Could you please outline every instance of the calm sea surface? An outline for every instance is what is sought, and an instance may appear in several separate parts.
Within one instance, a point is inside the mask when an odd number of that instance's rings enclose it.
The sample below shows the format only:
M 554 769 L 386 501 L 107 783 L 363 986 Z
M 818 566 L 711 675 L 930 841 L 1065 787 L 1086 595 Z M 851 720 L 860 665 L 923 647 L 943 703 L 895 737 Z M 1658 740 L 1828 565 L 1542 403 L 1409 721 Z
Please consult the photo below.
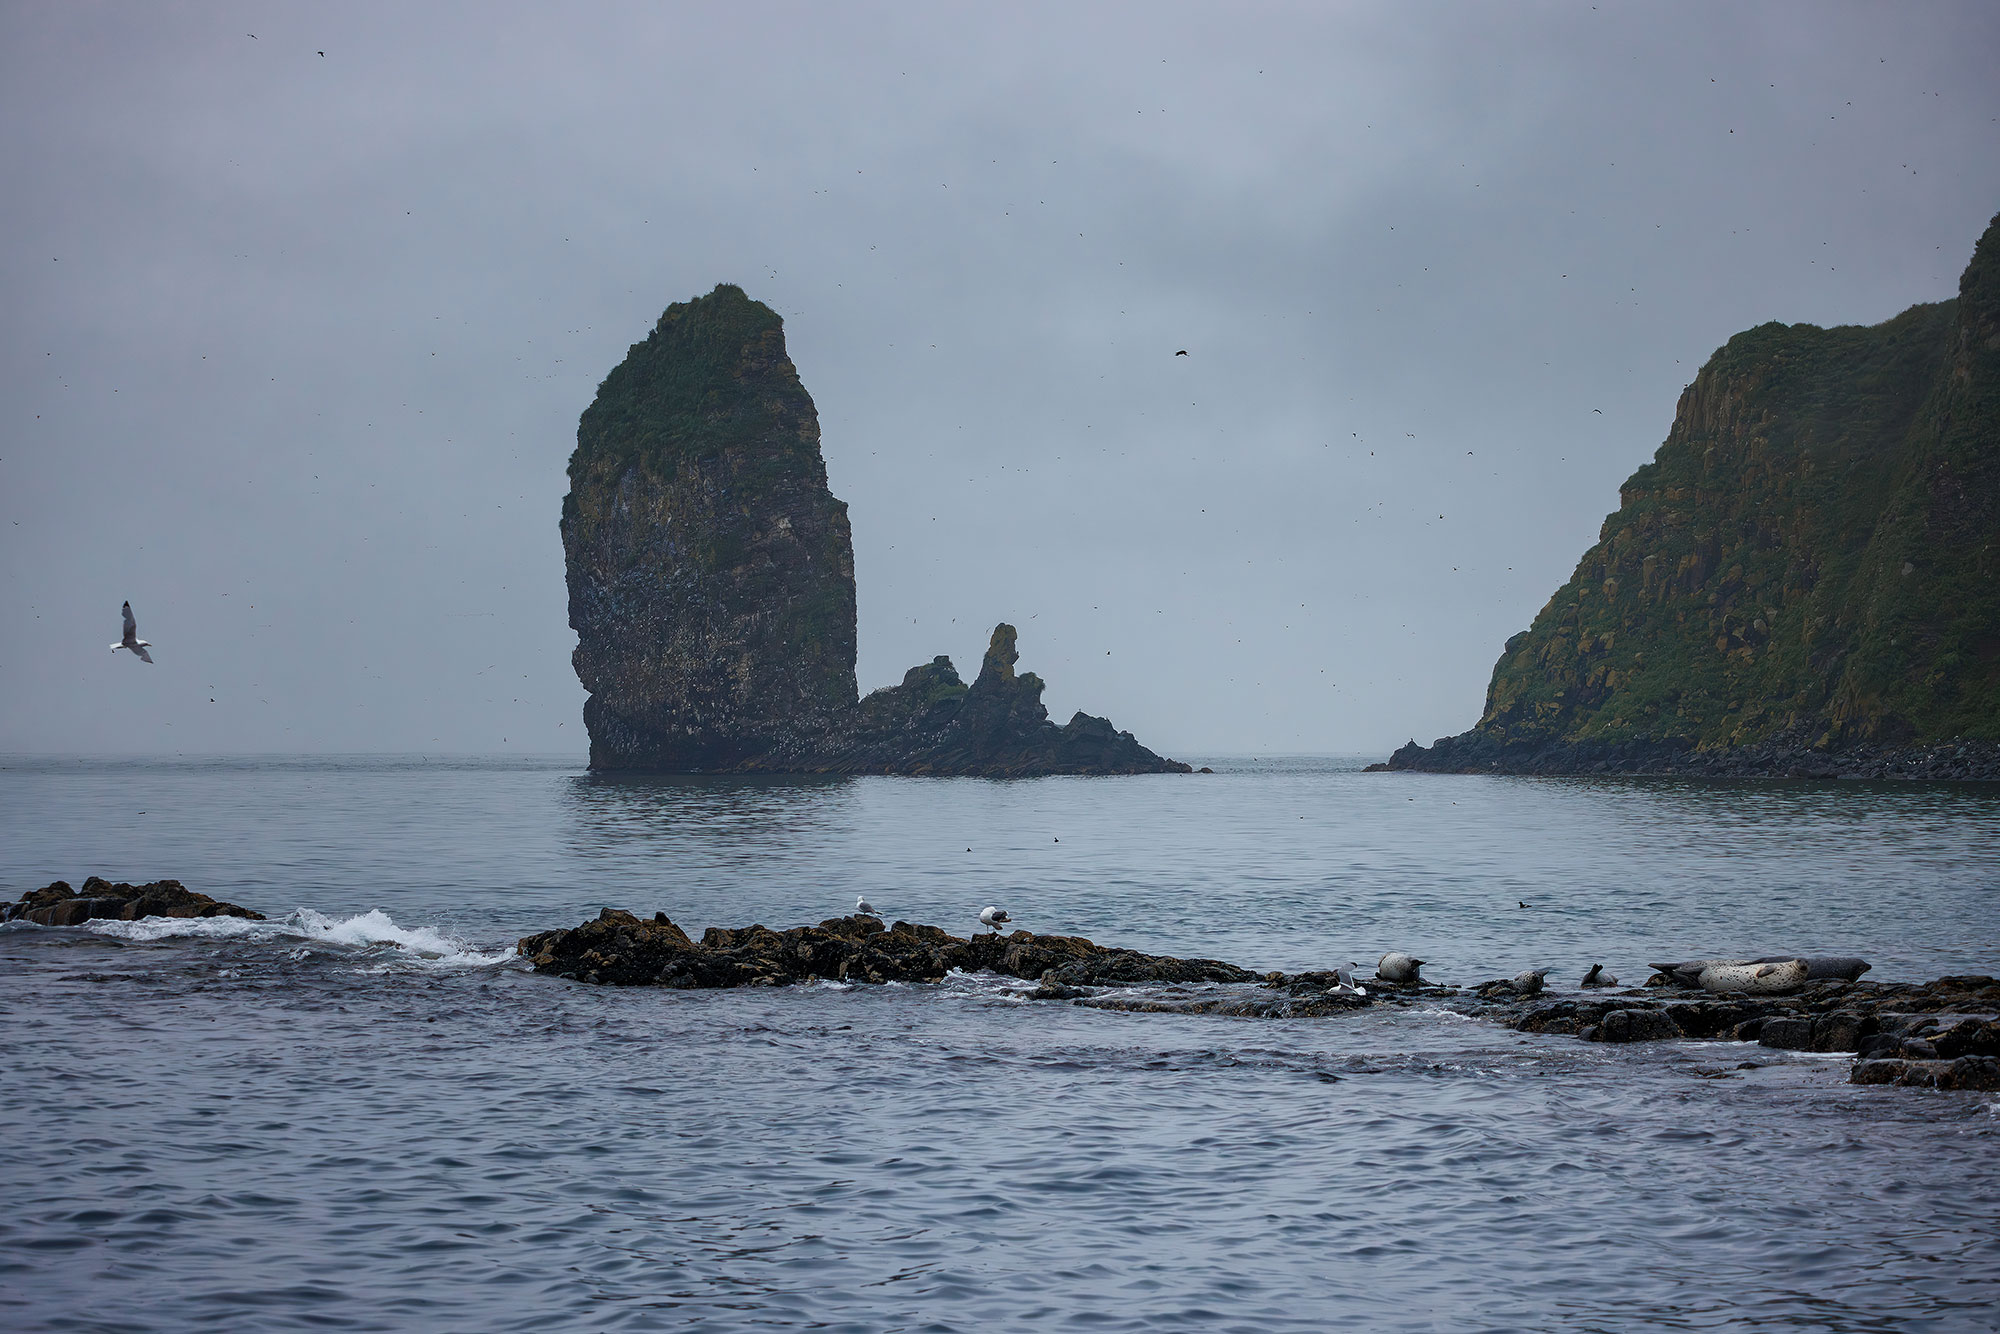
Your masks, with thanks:
M 2000 791 L 1936 787 L 1361 775 L 1358 760 L 1213 761 L 1216 775 L 1034 780 L 608 780 L 566 761 L 271 760 L 154 762 L 0 759 L 0 887 L 9 899 L 55 878 L 177 879 L 275 920 L 0 929 L 0 1329 L 900 1330 L 1709 1329 L 2000 1329 L 2000 1117 L 1994 1096 L 1847 1086 L 1847 1060 L 1726 1044 L 1587 1045 L 1417 1009 L 1284 1021 L 1110 1013 L 1022 999 L 1017 982 L 960 976 L 934 986 L 817 986 L 710 993 L 601 989 L 530 975 L 511 956 L 514 938 L 620 906 L 702 926 L 818 922 L 866 895 L 886 914 L 967 932 L 989 902 L 1028 928 L 1284 970 L 1417 952 L 1440 981 L 1468 983 L 1549 965 L 1569 988 L 1596 961 L 1636 983 L 1650 958 L 1787 952 L 1867 955 L 1879 980 L 2000 971 Z

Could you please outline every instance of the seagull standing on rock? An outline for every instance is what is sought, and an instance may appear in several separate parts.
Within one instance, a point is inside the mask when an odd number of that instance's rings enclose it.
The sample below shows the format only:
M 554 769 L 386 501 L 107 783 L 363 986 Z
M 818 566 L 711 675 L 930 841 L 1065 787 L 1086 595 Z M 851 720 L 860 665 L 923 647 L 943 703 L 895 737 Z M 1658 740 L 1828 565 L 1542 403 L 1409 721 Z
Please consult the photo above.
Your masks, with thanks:
M 855 910 L 857 914 L 878 918 L 881 916 L 874 907 L 864 896 L 857 896 Z
M 1332 990 L 1335 995 L 1366 996 L 1365 988 L 1358 984 L 1349 966 L 1342 966 L 1335 969 L 1338 985 Z
M 121 641 L 110 645 L 111 652 L 127 648 L 141 660 L 150 664 L 153 661 L 147 651 L 151 642 L 137 638 L 135 617 L 130 604 L 127 600 L 122 607 L 123 632 Z
M 982 924 L 993 929 L 996 934 L 1000 933 L 1001 926 L 1011 921 L 1007 912 L 995 906 L 987 906 L 979 915 L 979 919 Z

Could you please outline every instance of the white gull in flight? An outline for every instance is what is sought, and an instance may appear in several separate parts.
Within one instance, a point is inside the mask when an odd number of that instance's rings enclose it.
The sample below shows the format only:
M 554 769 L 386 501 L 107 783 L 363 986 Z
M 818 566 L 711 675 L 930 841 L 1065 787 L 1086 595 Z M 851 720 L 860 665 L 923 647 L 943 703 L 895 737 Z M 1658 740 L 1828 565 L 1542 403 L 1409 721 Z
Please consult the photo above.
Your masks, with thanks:
M 115 652 L 121 649 L 128 649 L 140 659 L 150 664 L 153 661 L 147 651 L 151 642 L 137 638 L 135 618 L 130 604 L 127 600 L 122 606 L 123 634 L 121 641 L 110 645 L 110 649 Z

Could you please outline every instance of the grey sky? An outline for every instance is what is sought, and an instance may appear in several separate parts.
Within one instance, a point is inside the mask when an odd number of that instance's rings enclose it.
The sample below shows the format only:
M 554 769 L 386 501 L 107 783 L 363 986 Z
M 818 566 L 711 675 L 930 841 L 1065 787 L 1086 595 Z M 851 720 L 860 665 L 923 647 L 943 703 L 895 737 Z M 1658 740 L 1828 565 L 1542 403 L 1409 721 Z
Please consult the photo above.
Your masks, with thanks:
M 1730 333 L 1766 320 L 1865 323 L 1949 294 L 2000 193 L 2000 11 L 1989 5 L 978 6 L 12 5 L 0 17 L 0 751 L 581 751 L 557 522 L 577 417 L 603 375 L 670 303 L 732 280 L 780 311 L 855 533 L 864 691 L 943 651 L 971 671 L 993 622 L 1012 619 L 1058 719 L 1086 707 L 1166 752 L 1375 751 L 1469 726 L 1500 647 L 1570 572 L 1630 473 L 1664 438 L 1680 388 Z M 158 665 L 107 652 L 129 597 Z

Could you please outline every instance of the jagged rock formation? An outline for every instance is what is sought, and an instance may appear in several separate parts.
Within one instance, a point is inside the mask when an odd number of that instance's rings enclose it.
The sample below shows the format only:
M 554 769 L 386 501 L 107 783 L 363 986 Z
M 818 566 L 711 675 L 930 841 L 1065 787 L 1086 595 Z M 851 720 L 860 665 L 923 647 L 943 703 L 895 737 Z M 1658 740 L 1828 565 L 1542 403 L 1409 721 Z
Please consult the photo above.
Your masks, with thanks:
M 163 880 L 136 886 L 123 882 L 112 883 L 94 875 L 86 879 L 80 893 L 65 881 L 56 881 L 46 887 L 24 893 L 16 903 L 0 905 L 0 921 L 27 921 L 49 926 L 69 926 L 92 920 L 134 920 L 147 917 L 198 918 L 229 916 L 263 921 L 263 914 L 189 890 L 179 880 Z
M 1015 932 L 957 937 L 936 927 L 897 921 L 892 928 L 869 916 L 851 916 L 778 932 L 759 925 L 736 929 L 709 927 L 698 944 L 662 913 L 645 920 L 625 911 L 607 908 L 594 920 L 569 929 L 541 933 L 520 940 L 516 950 L 541 972 L 608 985 L 657 985 L 683 989 L 785 984 L 816 979 L 886 982 L 937 981 L 953 970 L 988 971 L 1070 987 L 1158 982 L 1251 982 L 1259 976 L 1214 960 L 1185 960 L 1099 946 L 1084 938 Z
M 705 297 L 674 305 L 603 383 L 581 420 L 562 519 L 576 672 L 590 695 L 584 708 L 593 768 L 688 772 L 742 771 L 1017 775 L 1186 772 L 1103 720 L 1079 713 L 1060 728 L 1047 719 L 1038 676 L 1015 673 L 1015 630 L 998 626 L 978 678 L 967 688 L 946 657 L 912 670 L 901 685 L 856 699 L 856 594 L 847 507 L 829 491 L 815 408 L 786 353 L 780 317 L 727 283 Z
M 1450 771 L 1766 773 L 1858 777 L 2000 778 L 2000 217 L 1979 241 L 1956 300 L 1918 306 L 1873 328 L 1764 325 L 1730 339 L 1684 392 L 1667 442 L 1621 489 L 1621 503 L 1571 577 L 1497 662 L 1480 722 L 1466 734 L 1400 750 L 1386 767 Z
M 1161 759 L 1104 719 L 1077 712 L 1065 726 L 1053 724 L 1041 699 L 1044 683 L 1034 672 L 1016 674 L 1016 629 L 1004 623 L 995 628 L 979 674 L 970 687 L 963 685 L 948 657 L 910 670 L 901 685 L 877 690 L 863 700 L 847 738 L 813 766 L 823 772 L 969 775 L 1007 777 L 1039 773 L 1098 774 L 1188 771 L 1187 765 Z

